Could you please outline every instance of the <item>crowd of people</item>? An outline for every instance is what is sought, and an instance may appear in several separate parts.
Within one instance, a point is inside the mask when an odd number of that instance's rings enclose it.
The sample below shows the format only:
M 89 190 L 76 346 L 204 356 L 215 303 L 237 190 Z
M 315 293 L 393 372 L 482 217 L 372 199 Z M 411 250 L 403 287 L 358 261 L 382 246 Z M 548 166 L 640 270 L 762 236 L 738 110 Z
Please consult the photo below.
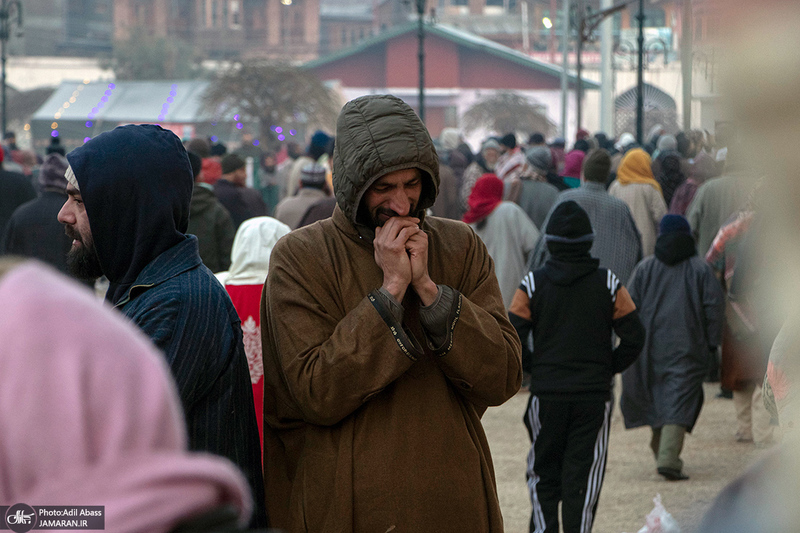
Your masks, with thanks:
M 0 379 L 18 371 L 39 373 L 63 352 L 64 381 L 39 375 L 52 401 L 61 396 L 64 415 L 94 413 L 81 434 L 55 435 L 62 418 L 37 406 L 55 424 L 35 435 L 67 462 L 75 459 L 68 484 L 25 470 L 3 487 L 3 500 L 69 500 L 59 487 L 87 496 L 109 494 L 107 525 L 122 532 L 146 526 L 129 521 L 135 503 L 162 506 L 149 531 L 202 531 L 268 527 L 288 531 L 503 531 L 489 446 L 480 421 L 485 410 L 522 391 L 530 394 L 523 420 L 531 441 L 525 474 L 532 506 L 530 532 L 591 531 L 603 481 L 615 393 L 627 428 L 649 426 L 656 471 L 668 481 L 687 480 L 680 451 L 701 414 L 704 381 L 721 381 L 720 397 L 732 397 L 738 423 L 730 438 L 767 448 L 778 440 L 781 401 L 788 394 L 778 371 L 790 332 L 759 320 L 760 261 L 753 244 L 765 184 L 755 181 L 732 131 L 670 133 L 657 125 L 640 146 L 629 132 L 615 138 L 580 130 L 572 144 L 534 132 L 523 141 L 514 132 L 486 138 L 475 154 L 456 128 L 445 128 L 435 141 L 411 108 L 393 96 L 360 97 L 343 106 L 335 136 L 316 131 L 303 151 L 292 142 L 281 155 L 256 149 L 246 133 L 235 152 L 201 137 L 184 142 L 157 125 L 127 125 L 99 135 L 67 154 L 55 139 L 42 161 L 13 155 L 20 152 L 8 134 L 1 158 L 29 163 L 0 171 L 0 254 L 38 259 L 63 275 L 17 258 L 0 262 L 0 301 L 23 295 L 15 321 L 34 313 L 62 325 L 28 345 L 10 320 L 0 320 L 7 339 L 0 358 Z M 147 461 L 146 476 L 135 482 L 91 486 L 114 465 L 131 474 Z M 90 299 L 75 283 L 103 288 L 109 309 Z M 188 488 L 172 507 L 163 500 L 183 485 L 168 485 L 172 473 Z M 622 390 L 614 391 L 614 376 L 621 373 Z M 29 448 L 49 454 L 34 438 Z

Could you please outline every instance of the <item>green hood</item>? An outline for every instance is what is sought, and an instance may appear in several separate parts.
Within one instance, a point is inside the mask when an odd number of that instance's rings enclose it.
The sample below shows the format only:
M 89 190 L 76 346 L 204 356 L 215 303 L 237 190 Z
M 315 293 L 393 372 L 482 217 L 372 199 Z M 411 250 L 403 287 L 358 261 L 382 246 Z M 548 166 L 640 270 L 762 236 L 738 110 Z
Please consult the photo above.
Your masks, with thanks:
M 333 184 L 338 205 L 348 219 L 356 226 L 364 224 L 356 219 L 359 205 L 365 192 L 372 183 L 390 172 L 417 167 L 423 173 L 423 188 L 415 216 L 422 218 L 425 210 L 433 205 L 439 189 L 439 163 L 437 154 L 427 129 L 411 107 L 398 98 L 390 95 L 371 95 L 357 98 L 347 103 L 343 108 L 337 120 L 336 140 L 333 157 Z

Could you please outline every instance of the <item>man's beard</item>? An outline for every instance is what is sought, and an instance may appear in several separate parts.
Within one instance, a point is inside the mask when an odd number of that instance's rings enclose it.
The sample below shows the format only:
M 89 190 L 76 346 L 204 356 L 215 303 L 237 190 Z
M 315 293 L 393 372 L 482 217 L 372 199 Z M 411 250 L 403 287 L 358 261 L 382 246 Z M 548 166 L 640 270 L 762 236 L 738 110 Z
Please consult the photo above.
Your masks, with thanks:
M 73 246 L 69 251 L 67 255 L 67 268 L 71 275 L 81 280 L 94 280 L 102 276 L 103 274 L 98 255 L 92 241 L 86 242 L 73 230 L 68 226 L 66 226 L 66 232 L 68 236 L 79 241 L 81 245 Z

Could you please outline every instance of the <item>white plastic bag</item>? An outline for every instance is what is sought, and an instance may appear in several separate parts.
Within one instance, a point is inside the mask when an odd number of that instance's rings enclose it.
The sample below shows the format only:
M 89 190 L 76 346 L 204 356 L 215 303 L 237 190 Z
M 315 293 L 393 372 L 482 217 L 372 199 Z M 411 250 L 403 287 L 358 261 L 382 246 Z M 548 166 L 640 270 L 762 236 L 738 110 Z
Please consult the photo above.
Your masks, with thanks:
M 675 520 L 669 512 L 668 513 L 662 504 L 660 494 L 657 494 L 653 501 L 655 505 L 654 509 L 646 516 L 646 525 L 639 530 L 638 533 L 680 533 L 680 528 Z

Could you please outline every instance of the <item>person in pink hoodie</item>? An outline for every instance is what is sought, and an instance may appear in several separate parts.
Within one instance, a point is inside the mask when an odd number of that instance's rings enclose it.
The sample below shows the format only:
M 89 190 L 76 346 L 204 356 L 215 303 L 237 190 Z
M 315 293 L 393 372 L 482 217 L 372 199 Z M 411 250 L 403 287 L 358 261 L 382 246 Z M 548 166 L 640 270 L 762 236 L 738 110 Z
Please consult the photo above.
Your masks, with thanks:
M 565 155 L 565 164 L 562 176 L 564 183 L 571 188 L 576 188 L 580 186 L 581 170 L 583 161 L 586 155 L 585 151 L 574 149 Z
M 183 524 L 198 532 L 213 524 L 232 529 L 246 526 L 253 506 L 245 477 L 227 460 L 213 455 L 187 452 L 187 435 L 176 390 L 164 359 L 147 338 L 119 314 L 94 299 L 90 292 L 38 262 L 28 262 L 9 268 L 0 265 L 0 339 L 0 471 L 0 506 L 24 503 L 30 506 L 104 506 L 104 529 L 116 532 L 168 532 Z

